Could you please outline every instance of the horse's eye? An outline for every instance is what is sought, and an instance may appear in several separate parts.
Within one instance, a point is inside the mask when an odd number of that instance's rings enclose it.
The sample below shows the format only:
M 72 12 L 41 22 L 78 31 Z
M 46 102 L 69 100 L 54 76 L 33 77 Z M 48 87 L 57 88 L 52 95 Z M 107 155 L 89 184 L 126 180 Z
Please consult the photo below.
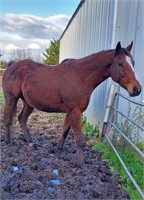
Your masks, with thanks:
M 124 65 L 122 63 L 118 63 L 118 66 L 122 67 Z

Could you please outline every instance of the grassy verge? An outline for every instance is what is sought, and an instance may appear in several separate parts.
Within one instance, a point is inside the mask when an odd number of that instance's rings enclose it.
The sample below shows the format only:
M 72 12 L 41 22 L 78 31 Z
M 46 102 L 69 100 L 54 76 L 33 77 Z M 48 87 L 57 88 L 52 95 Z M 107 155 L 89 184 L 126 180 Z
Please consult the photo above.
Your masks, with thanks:
M 129 195 L 131 200 L 139 200 L 143 199 L 141 197 L 135 188 L 133 184 L 127 175 L 125 171 L 117 157 L 114 152 L 106 140 L 104 143 L 99 142 L 97 138 L 99 136 L 96 134 L 95 138 L 94 135 L 93 130 L 93 126 L 91 127 L 88 123 L 87 125 L 86 120 L 82 120 L 82 122 L 84 121 L 83 127 L 84 127 L 83 132 L 89 136 L 90 138 L 90 133 L 92 133 L 92 137 L 91 135 L 92 140 L 94 140 L 96 141 L 92 143 L 97 145 L 93 145 L 93 150 L 97 152 L 102 152 L 103 154 L 102 159 L 106 160 L 108 162 L 109 166 L 110 169 L 112 173 L 118 173 L 121 177 L 122 181 L 122 185 L 124 189 Z M 136 153 L 132 147 L 128 145 L 124 148 L 117 147 L 117 150 L 127 167 L 129 171 L 134 178 L 141 189 L 144 193 L 144 165 L 143 158 Z M 139 148 L 143 151 L 144 149 L 144 144 L 139 144 Z M 98 129 L 96 132 L 97 133 L 99 133 Z M 88 134 L 87 132 L 88 129 Z M 91 129 L 92 127 L 92 131 Z
M 120 163 L 117 157 L 114 152 L 106 141 L 103 143 L 99 143 L 93 147 L 94 150 L 103 153 L 103 157 L 102 158 L 106 160 L 109 164 L 110 169 L 112 173 L 119 173 L 122 179 L 123 187 L 129 195 L 131 200 L 140 200 L 142 199 L 137 191 L 131 181 L 128 177 L 124 169 Z M 117 149 L 117 150 L 127 167 L 129 171 L 132 175 L 143 192 L 144 190 L 144 181 L 143 183 L 144 173 L 143 168 L 144 170 L 144 164 L 142 158 L 129 146 L 128 145 L 125 149 L 125 150 L 118 148 Z

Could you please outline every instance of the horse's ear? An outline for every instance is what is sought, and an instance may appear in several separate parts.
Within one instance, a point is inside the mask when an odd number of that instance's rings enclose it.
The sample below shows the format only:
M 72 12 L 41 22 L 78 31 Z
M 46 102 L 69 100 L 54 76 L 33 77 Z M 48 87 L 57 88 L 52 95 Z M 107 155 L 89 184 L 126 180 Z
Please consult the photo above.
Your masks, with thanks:
M 127 50 L 130 52 L 133 46 L 133 42 L 132 40 L 131 44 L 126 47 L 126 51 Z
M 120 52 L 121 48 L 121 44 L 120 41 L 119 41 L 116 46 L 116 50 L 114 51 L 116 51 L 116 55 Z

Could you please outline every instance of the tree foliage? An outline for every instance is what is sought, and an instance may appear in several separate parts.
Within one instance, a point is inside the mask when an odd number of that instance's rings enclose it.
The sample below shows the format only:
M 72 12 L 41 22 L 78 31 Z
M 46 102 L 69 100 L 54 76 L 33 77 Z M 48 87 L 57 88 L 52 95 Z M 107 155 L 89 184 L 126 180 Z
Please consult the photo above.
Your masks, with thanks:
M 6 61 L 0 61 L 0 68 L 5 69 L 6 67 Z
M 61 41 L 57 40 L 54 39 L 50 41 L 50 43 L 49 48 L 47 48 L 45 53 L 42 54 L 45 56 L 44 63 L 50 65 L 54 65 L 59 63 L 59 52 L 60 46 L 60 42 Z

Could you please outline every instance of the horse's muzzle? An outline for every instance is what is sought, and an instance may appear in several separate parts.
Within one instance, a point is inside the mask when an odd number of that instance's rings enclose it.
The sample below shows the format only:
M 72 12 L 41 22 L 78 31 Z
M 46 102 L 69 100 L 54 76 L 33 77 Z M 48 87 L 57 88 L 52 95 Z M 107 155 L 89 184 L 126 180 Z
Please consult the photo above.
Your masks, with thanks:
M 130 94 L 130 96 L 138 96 L 141 92 L 141 88 L 134 87 L 133 89 L 133 93 Z

